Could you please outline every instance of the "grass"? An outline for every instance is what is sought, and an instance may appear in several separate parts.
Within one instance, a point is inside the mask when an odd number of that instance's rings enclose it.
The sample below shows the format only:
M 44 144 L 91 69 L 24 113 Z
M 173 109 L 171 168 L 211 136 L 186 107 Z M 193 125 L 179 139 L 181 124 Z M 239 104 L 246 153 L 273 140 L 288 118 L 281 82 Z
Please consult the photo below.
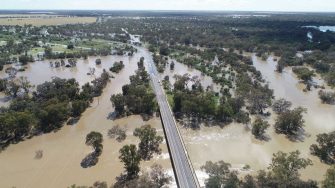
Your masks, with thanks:
M 166 93 L 168 102 L 172 110 L 174 107 L 174 103 L 173 94 Z
M 35 56 L 39 53 L 42 52 L 44 52 L 44 48 L 40 47 L 37 47 L 33 48 L 27 53 L 32 55 Z
M 105 40 L 97 39 L 92 39 L 94 40 L 89 41 L 91 40 L 84 40 L 79 42 L 76 46 L 81 47 L 87 48 L 102 49 L 110 46 L 109 42 Z

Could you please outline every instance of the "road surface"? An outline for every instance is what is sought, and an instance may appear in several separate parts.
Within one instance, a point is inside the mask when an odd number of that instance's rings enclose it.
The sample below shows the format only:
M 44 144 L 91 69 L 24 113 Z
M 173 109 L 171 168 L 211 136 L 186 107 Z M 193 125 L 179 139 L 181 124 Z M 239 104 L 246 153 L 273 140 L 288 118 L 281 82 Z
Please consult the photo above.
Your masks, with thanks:
M 192 165 L 188 157 L 186 149 L 184 145 L 180 134 L 177 127 L 173 114 L 169 105 L 164 91 L 161 85 L 158 74 L 151 55 L 146 57 L 145 62 L 149 63 L 148 64 L 148 71 L 150 75 L 154 92 L 156 93 L 156 97 L 159 105 L 161 117 L 163 122 L 163 126 L 168 146 L 172 160 L 173 165 L 176 179 L 178 187 L 183 188 L 198 188 L 200 187 L 195 173 L 193 169 Z

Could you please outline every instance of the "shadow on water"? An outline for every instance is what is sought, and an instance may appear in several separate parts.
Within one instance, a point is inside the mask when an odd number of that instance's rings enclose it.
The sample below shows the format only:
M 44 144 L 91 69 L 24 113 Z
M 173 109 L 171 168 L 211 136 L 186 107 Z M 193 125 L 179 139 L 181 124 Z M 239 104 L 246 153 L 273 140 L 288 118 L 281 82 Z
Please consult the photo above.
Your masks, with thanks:
M 71 118 L 67 121 L 67 125 L 73 126 L 73 125 L 77 124 L 80 119 L 80 117 L 75 117 L 77 118 Z
M 115 110 L 114 112 L 110 112 L 107 117 L 108 120 L 116 120 L 118 118 L 118 114 Z
M 81 162 L 81 167 L 84 168 L 89 168 L 96 165 L 98 163 L 98 159 L 100 158 L 98 158 L 100 154 L 97 152 L 95 151 L 91 153 L 86 156 Z

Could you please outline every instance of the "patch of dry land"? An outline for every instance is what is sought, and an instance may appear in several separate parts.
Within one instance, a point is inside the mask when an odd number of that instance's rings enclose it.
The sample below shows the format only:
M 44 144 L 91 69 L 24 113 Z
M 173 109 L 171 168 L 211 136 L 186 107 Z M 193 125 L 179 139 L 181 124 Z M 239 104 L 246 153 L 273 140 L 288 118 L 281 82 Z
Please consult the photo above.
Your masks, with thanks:
M 28 25 L 30 24 L 34 26 L 51 25 L 60 25 L 69 24 L 88 23 L 92 23 L 96 21 L 96 17 L 80 17 L 52 15 L 42 15 L 38 14 L 38 15 L 23 14 L 21 15 L 0 15 L 0 25 Z

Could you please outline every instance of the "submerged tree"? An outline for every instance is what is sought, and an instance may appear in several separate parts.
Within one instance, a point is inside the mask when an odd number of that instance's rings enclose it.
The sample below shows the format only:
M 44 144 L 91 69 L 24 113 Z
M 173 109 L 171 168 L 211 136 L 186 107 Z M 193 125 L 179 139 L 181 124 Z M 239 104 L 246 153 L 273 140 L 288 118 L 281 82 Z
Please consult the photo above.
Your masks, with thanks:
M 284 99 L 278 99 L 280 100 L 276 100 L 273 104 L 272 107 L 273 111 L 279 114 L 285 112 L 290 109 L 290 108 L 292 105 L 292 103 L 291 102 Z
M 206 188 L 222 187 L 226 187 L 237 188 L 239 185 L 239 180 L 237 176 L 237 172 L 233 171 L 230 171 L 231 164 L 227 163 L 223 162 L 225 161 L 221 161 L 214 163 L 210 161 L 207 161 L 205 165 L 200 168 L 205 171 L 209 176 L 208 180 L 207 178 L 205 184 Z
M 120 154 L 119 159 L 124 163 L 124 167 L 126 171 L 126 178 L 129 180 L 133 179 L 138 177 L 138 173 L 140 172 L 140 166 L 141 157 L 137 151 L 137 149 L 135 145 L 126 145 L 122 147 L 119 152 Z
M 322 162 L 324 162 L 328 164 L 335 164 L 335 132 L 332 132 L 328 134 L 326 133 L 317 135 L 317 140 L 318 144 L 315 144 L 311 145 L 310 149 L 312 154 L 318 156 Z
M 269 169 L 272 173 L 273 177 L 284 182 L 291 182 L 292 180 L 299 179 L 300 175 L 299 170 L 302 169 L 306 168 L 307 166 L 312 165 L 312 161 L 310 159 L 306 159 L 300 158 L 300 153 L 299 151 L 295 151 L 288 154 L 287 153 L 279 152 L 273 155 L 272 163 L 270 164 Z
M 154 153 L 160 154 L 161 150 L 159 146 L 162 142 L 163 141 L 163 137 L 157 135 L 157 132 L 155 128 L 153 128 L 149 125 L 145 125 L 140 128 L 136 128 L 133 134 L 138 137 L 139 137 L 140 141 L 139 146 L 139 153 L 141 156 L 143 160 L 150 160 L 152 157 Z
M 289 110 L 280 114 L 277 119 L 275 125 L 276 132 L 280 134 L 284 134 L 290 137 L 292 136 L 294 137 L 298 136 L 300 130 L 301 131 L 302 131 L 305 124 L 304 125 L 303 113 L 306 112 L 306 109 L 299 107 L 292 110 Z
M 264 138 L 264 134 L 267 128 L 270 126 L 268 122 L 266 121 L 265 121 L 259 117 L 258 116 L 252 125 L 252 134 L 257 138 L 262 139 Z
M 100 153 L 102 152 L 103 144 L 102 146 L 103 139 L 103 135 L 101 133 L 92 131 L 92 132 L 89 133 L 86 137 L 86 145 L 93 147 L 93 148 L 96 153 Z
M 113 139 L 115 138 L 118 142 L 121 142 L 126 139 L 127 135 L 126 134 L 126 130 L 122 128 L 118 125 L 116 125 L 112 127 L 108 132 L 108 136 Z
M 335 167 L 334 165 L 330 167 L 327 171 L 325 175 L 325 179 L 322 182 L 322 188 L 334 188 L 335 186 Z

